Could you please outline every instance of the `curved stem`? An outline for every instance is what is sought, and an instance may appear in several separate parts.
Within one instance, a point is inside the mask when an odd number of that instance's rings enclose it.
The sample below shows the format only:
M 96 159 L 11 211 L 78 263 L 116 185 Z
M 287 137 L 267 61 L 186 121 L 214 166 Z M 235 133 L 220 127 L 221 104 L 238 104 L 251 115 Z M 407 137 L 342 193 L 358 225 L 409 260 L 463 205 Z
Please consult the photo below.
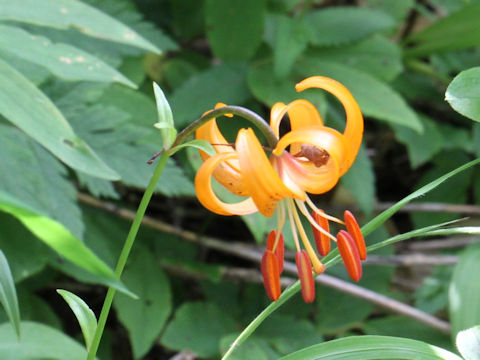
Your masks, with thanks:
M 169 157 L 168 152 L 163 152 L 143 196 L 134 219 L 120 255 L 115 270 L 115 275 L 120 278 L 135 240 L 137 234 L 147 207 L 153 194 L 156 185 Z M 94 360 L 104 329 L 116 290 L 109 286 L 100 315 L 95 333 L 88 355 L 87 360 Z
M 265 137 L 268 144 L 273 150 L 276 146 L 278 140 L 268 124 L 263 118 L 254 112 L 245 108 L 238 106 L 226 106 L 210 111 L 195 121 L 179 133 L 175 141 L 170 148 L 172 148 L 184 142 L 188 136 L 194 132 L 197 129 L 208 121 L 219 116 L 227 114 L 233 114 L 241 117 L 253 123 L 262 133 Z

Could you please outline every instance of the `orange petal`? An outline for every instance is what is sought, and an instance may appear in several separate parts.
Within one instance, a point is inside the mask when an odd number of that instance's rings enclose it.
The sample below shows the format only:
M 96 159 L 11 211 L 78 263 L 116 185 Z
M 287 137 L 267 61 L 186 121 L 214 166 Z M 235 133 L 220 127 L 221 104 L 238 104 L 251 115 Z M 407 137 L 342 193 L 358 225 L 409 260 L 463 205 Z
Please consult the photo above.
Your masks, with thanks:
M 290 119 L 290 127 L 292 131 L 307 126 L 323 126 L 323 122 L 319 113 L 314 105 L 307 101 L 302 99 L 300 99 L 292 102 L 287 105 L 283 103 L 277 103 L 272 107 L 270 119 L 270 126 L 278 139 L 279 137 L 279 130 L 280 124 L 287 111 Z
M 331 242 L 329 237 L 322 233 L 312 225 L 312 230 L 316 244 L 317 249 L 322 256 L 324 256 L 328 254 L 330 250 L 331 246 Z M 317 212 L 313 211 L 311 215 L 318 225 L 322 228 L 328 232 L 330 231 L 329 224 L 328 220 L 317 213 Z
M 224 103 L 219 102 L 221 103 L 217 103 L 214 108 L 217 109 L 228 105 Z M 235 115 L 231 114 L 224 114 L 224 116 L 232 118 Z
M 345 109 L 346 117 L 346 124 L 344 133 L 348 147 L 348 153 L 346 157 L 346 161 L 342 164 L 340 171 L 340 175 L 343 175 L 350 167 L 353 163 L 357 154 L 362 140 L 364 124 L 363 123 L 363 117 L 359 107 L 356 101 L 348 89 L 340 83 L 330 78 L 318 76 L 314 76 L 306 79 L 297 84 L 295 89 L 298 91 L 302 91 L 309 88 L 318 88 L 323 89 L 331 93 L 339 99 Z
M 350 211 L 346 210 L 344 213 L 344 218 L 347 230 L 347 232 L 351 235 L 355 242 L 358 250 L 359 254 L 361 260 L 366 260 L 367 255 L 366 246 L 363 235 L 357 222 L 354 216 Z
M 225 203 L 218 198 L 212 188 L 211 183 L 211 177 L 217 167 L 223 162 L 234 158 L 238 155 L 235 153 L 219 153 L 209 158 L 202 164 L 195 177 L 195 187 L 198 199 L 204 207 L 215 213 L 222 215 L 244 215 L 253 213 L 258 211 L 252 199 L 250 198 L 234 204 Z
M 271 231 L 267 239 L 267 250 L 270 250 L 274 252 L 277 257 L 278 262 L 279 266 L 279 270 L 280 274 L 283 272 L 284 264 L 284 238 L 282 233 L 280 233 L 276 246 L 275 245 L 276 235 L 276 231 L 274 230 L 272 231 Z
M 273 215 L 277 202 L 283 198 L 292 197 L 298 197 L 298 194 L 293 193 L 282 181 L 272 166 L 255 134 L 251 128 L 246 129 L 241 129 L 237 135 L 236 146 L 242 177 L 242 179 L 258 209 L 263 215 L 269 217 Z
M 302 249 L 302 251 L 296 253 L 295 262 L 296 260 L 297 269 L 301 284 L 302 297 L 306 303 L 312 303 L 315 297 L 315 286 L 312 272 L 312 268 L 310 260 L 306 251 Z
M 341 256 L 345 264 L 348 273 L 352 280 L 357 281 L 361 280 L 362 274 L 362 267 L 358 250 L 354 240 L 353 239 L 350 234 L 343 230 L 341 230 L 337 235 L 337 245 Z
M 263 255 L 261 263 L 261 270 L 265 289 L 270 300 L 274 301 L 278 300 L 281 294 L 280 275 L 277 258 L 275 254 L 270 250 L 266 250 Z

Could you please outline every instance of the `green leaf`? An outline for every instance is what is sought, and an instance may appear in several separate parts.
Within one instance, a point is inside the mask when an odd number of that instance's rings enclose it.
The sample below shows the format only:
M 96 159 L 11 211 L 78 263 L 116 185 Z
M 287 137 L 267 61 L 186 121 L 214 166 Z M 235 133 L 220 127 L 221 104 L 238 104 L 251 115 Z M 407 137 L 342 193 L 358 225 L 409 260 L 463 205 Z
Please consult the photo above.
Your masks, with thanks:
M 216 153 L 215 150 L 212 145 L 208 142 L 204 140 L 200 140 L 196 139 L 181 144 L 168 151 L 172 155 L 176 153 L 176 152 L 184 148 L 191 147 L 191 148 L 195 148 L 204 152 L 212 156 Z
M 389 208 L 378 215 L 362 227 L 362 232 L 365 237 L 370 233 L 377 228 L 397 212 L 400 208 L 414 199 L 419 197 L 427 193 L 435 188 L 447 180 L 451 177 L 467 169 L 480 163 L 480 159 L 476 159 L 465 164 L 459 167 L 436 179 L 417 190 L 413 192 Z
M 7 64 L 0 60 L 0 82 L 2 86 L 0 90 L 0 114 L 13 123 L 45 147 L 66 164 L 76 169 L 97 177 L 114 180 L 118 179 L 118 175 L 101 161 L 85 142 L 76 135 L 66 120 L 53 103 L 28 80 Z
M 4 192 L 0 190 L 0 210 L 8 213 L 14 216 L 35 235 L 49 246 L 67 259 L 102 279 L 108 284 L 115 287 L 120 291 L 129 292 L 116 277 L 111 269 L 102 261 L 83 243 L 72 235 L 63 225 L 47 217 L 41 215 Z
M 408 339 L 384 336 L 367 336 L 369 335 L 343 338 L 316 345 L 296 352 L 281 358 L 280 360 L 315 360 L 319 359 L 326 360 L 337 360 L 341 357 L 345 359 L 353 360 L 386 359 L 411 359 L 434 360 L 462 360 L 460 357 L 448 351 L 426 343 L 419 341 Z
M 7 259 L 0 248 L 0 302 L 3 306 L 3 307 L 18 338 L 20 341 L 21 335 L 20 318 L 20 314 L 17 295 L 14 282 Z
M 391 40 L 383 36 L 377 35 L 353 44 L 340 47 L 316 48 L 309 50 L 307 54 L 310 57 L 314 57 L 320 60 L 332 62 L 350 67 L 367 73 L 381 80 L 388 82 L 392 80 L 402 72 L 403 68 L 401 51 L 398 45 Z
M 232 319 L 212 304 L 196 302 L 198 303 L 185 303 L 177 309 L 174 318 L 165 331 L 161 339 L 161 343 L 166 347 L 173 350 L 180 350 L 189 349 L 195 353 L 200 357 L 214 357 L 219 355 L 219 344 L 221 337 L 225 334 L 236 330 Z
M 89 307 L 81 298 L 74 294 L 70 292 L 65 290 L 57 289 L 57 293 L 61 295 L 74 313 L 78 321 L 82 331 L 85 341 L 87 349 L 89 349 L 93 339 L 97 326 L 97 321 L 94 313 Z
M 305 24 L 297 19 L 293 19 L 286 16 L 277 16 L 274 18 L 276 27 L 275 32 L 275 38 L 273 46 L 274 58 L 274 71 L 277 77 L 280 78 L 288 74 L 299 55 L 301 55 L 307 46 L 308 40 L 308 36 Z
M 154 126 L 159 129 L 162 135 L 163 143 L 163 149 L 169 149 L 175 140 L 177 132 L 174 126 L 173 115 L 169 104 L 163 92 L 159 86 L 154 82 L 153 85 L 158 115 L 158 122 Z
M 0 124 L 0 136 L 2 143 L 0 150 L 0 167 L 5 170 L 0 173 L 0 189 L 33 208 L 40 213 L 58 221 L 64 225 L 78 238 L 82 238 L 84 228 L 76 196 L 77 190 L 73 184 L 65 178 L 67 170 L 54 156 L 23 133 L 12 126 Z
M 22 342 L 18 341 L 9 324 L 4 324 L 0 325 L 0 358 L 5 359 L 26 360 L 37 359 L 60 360 L 85 360 L 87 356 L 85 348 L 71 338 L 65 335 L 60 331 L 39 323 L 31 322 L 22 322 Z
M 122 277 L 126 285 L 140 297 L 136 300 L 121 294 L 114 299 L 114 305 L 121 323 L 127 328 L 132 346 L 135 360 L 141 358 L 150 350 L 163 328 L 172 309 L 172 303 L 170 285 L 167 277 L 157 263 L 156 259 L 150 251 L 143 247 L 132 254 Z
M 321 74 L 335 79 L 343 84 L 350 90 L 357 101 L 363 113 L 374 118 L 409 127 L 418 132 L 422 132 L 422 124 L 415 113 L 400 95 L 387 84 L 366 73 L 338 64 L 324 61 L 320 61 L 314 58 L 307 58 L 298 65 L 297 71 L 304 76 L 312 76 L 312 74 Z
M 449 289 L 449 311 L 452 327 L 452 335 L 454 338 L 459 331 L 467 329 L 480 323 L 480 314 L 478 311 L 478 305 L 480 302 L 480 285 L 471 275 L 480 273 L 480 262 L 478 261 L 480 254 L 480 247 L 474 246 L 466 249 L 462 254 L 459 261 L 455 267 Z
M 469 329 L 459 332 L 456 337 L 456 344 L 459 351 L 465 360 L 480 360 L 480 326 L 476 326 Z
M 373 170 L 373 165 L 367 154 L 364 146 L 361 146 L 359 153 L 351 169 L 342 177 L 341 182 L 347 189 L 351 195 L 355 198 L 361 210 L 368 214 L 372 213 L 375 200 L 375 178 Z
M 435 121 L 426 116 L 421 116 L 420 119 L 424 128 L 424 132 L 421 134 L 409 128 L 392 124 L 392 128 L 394 129 L 396 138 L 407 147 L 408 154 L 412 167 L 416 168 L 424 164 L 430 160 L 439 152 L 444 148 L 444 137 L 442 134 Z M 450 137 L 448 142 L 451 142 Z
M 65 44 L 55 44 L 45 37 L 39 36 L 35 36 L 19 28 L 10 26 L 0 25 L 0 32 L 4 35 L 0 40 L 0 49 L 6 52 L 45 67 L 57 76 L 67 80 L 78 80 L 108 82 L 118 82 L 136 89 L 136 85 L 115 69 L 111 67 L 96 57 L 71 45 Z
M 214 55 L 224 60 L 247 60 L 252 57 L 260 44 L 262 39 L 266 7 L 266 2 L 263 0 L 206 0 L 205 12 L 206 16 L 206 31 L 208 40 L 212 48 Z
M 480 44 L 480 33 L 478 30 L 478 19 L 480 16 L 480 3 L 471 2 L 473 3 L 466 5 L 459 10 L 444 18 L 423 30 L 408 37 L 408 44 L 413 46 L 405 49 L 405 56 L 422 57 L 433 53 L 446 51 L 459 50 L 475 46 Z
M 40 8 L 36 0 L 24 0 L 20 2 L 2 1 L 2 5 L 0 8 L 0 20 L 11 20 L 52 27 L 62 29 L 75 28 L 87 35 L 137 47 L 150 51 L 161 53 L 161 50 L 134 31 L 120 22 L 95 8 L 76 0 L 44 0 Z
M 243 360 L 247 359 L 264 360 L 271 360 L 265 348 L 266 345 L 264 341 L 254 338 L 250 338 L 240 345 L 230 357 L 229 355 L 229 359 L 234 360 Z M 234 333 L 225 336 L 221 338 L 220 345 L 221 352 L 223 355 L 227 351 L 238 335 L 238 333 Z
M 445 98 L 452 107 L 455 110 L 461 114 L 475 121 L 480 121 L 480 67 L 475 67 L 470 69 L 463 71 L 453 79 L 453 80 L 449 85 L 445 94 Z
M 222 65 L 210 68 L 193 76 L 179 87 L 174 92 L 169 98 L 175 121 L 177 127 L 185 126 L 200 117 L 205 111 L 213 109 L 216 103 L 221 102 L 231 105 L 240 105 L 248 99 L 249 95 L 245 80 L 246 74 L 246 67 L 242 64 L 222 64 Z
M 367 37 L 376 32 L 386 30 L 392 28 L 395 24 L 392 18 L 388 15 L 380 11 L 365 8 L 351 7 L 343 7 L 339 6 L 326 9 L 318 10 L 308 13 L 304 19 L 309 28 L 310 38 L 310 42 L 315 45 L 322 46 L 340 45 L 357 41 Z

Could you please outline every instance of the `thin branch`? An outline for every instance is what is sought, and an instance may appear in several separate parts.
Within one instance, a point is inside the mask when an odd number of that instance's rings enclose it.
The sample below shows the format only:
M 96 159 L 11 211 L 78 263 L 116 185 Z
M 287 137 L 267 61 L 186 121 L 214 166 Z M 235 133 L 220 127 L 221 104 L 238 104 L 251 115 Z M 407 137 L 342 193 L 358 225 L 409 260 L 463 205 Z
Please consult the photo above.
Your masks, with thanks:
M 370 302 L 387 309 L 414 319 L 440 331 L 444 333 L 450 333 L 450 325 L 449 323 L 401 302 L 378 293 L 362 287 L 326 274 L 316 277 L 316 282 Z M 142 222 L 144 225 L 163 232 L 176 235 L 184 240 L 237 256 L 246 259 L 261 263 L 262 253 L 242 244 L 224 241 L 208 236 L 200 236 L 193 232 L 179 229 L 158 220 L 145 216 Z M 132 220 L 135 215 L 132 211 L 122 208 L 110 203 L 103 202 L 93 197 L 83 194 L 78 194 L 79 200 L 94 207 L 108 211 L 126 219 Z M 285 262 L 284 268 L 288 273 L 297 274 L 296 265 L 290 262 Z

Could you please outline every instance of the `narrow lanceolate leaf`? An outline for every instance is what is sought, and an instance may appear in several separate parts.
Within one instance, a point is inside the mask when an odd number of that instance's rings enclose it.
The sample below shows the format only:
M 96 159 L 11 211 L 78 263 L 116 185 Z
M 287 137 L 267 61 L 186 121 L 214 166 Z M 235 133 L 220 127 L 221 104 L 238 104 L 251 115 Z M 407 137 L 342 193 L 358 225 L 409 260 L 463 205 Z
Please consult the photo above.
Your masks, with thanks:
M 163 92 L 159 86 L 154 82 L 153 85 L 158 115 L 158 122 L 154 126 L 160 130 L 162 136 L 163 144 L 163 149 L 168 149 L 174 143 L 177 132 L 174 126 L 173 115 L 169 104 Z
M 452 107 L 455 110 L 461 114 L 475 121 L 480 121 L 480 67 L 475 67 L 470 69 L 463 71 L 453 79 L 453 80 L 449 85 L 445 94 L 445 98 Z
M 390 359 L 411 359 L 434 360 L 462 360 L 460 357 L 444 349 L 420 341 L 403 338 L 384 336 L 354 336 L 326 342 L 303 349 L 281 358 L 280 360 L 336 360 L 340 358 L 344 359 L 353 360 Z
M 415 199 L 427 193 L 435 188 L 451 177 L 467 169 L 480 163 L 480 159 L 476 159 L 461 166 L 425 185 L 404 198 L 389 208 L 378 215 L 373 219 L 362 227 L 362 234 L 366 236 L 377 228 L 392 216 L 402 207 L 406 204 Z
M 159 49 L 130 28 L 115 19 L 95 8 L 77 0 L 43 0 L 40 7 L 37 0 L 20 0 L 14 1 L 4 0 L 0 0 L 0 20 L 10 20 L 63 29 L 72 27 L 89 36 L 122 43 L 158 53 L 162 53 Z
M 62 256 L 95 275 L 111 286 L 116 287 L 118 290 L 129 293 L 125 287 L 117 278 L 111 269 L 95 254 L 82 242 L 71 234 L 64 226 L 57 222 L 38 213 L 14 198 L 0 190 L 0 210 L 9 213 L 18 219 L 28 229 L 41 240 Z
M 470 247 L 462 254 L 459 261 L 455 267 L 449 289 L 449 310 L 452 327 L 452 336 L 454 337 L 459 331 L 464 330 L 476 325 L 480 324 L 480 312 L 477 310 L 480 303 L 480 283 L 472 275 L 480 273 L 480 263 L 478 260 L 480 256 L 480 247 Z
M 480 360 L 480 326 L 476 326 L 469 329 L 461 331 L 457 334 L 456 341 L 456 345 L 458 350 L 465 360 Z
M 74 294 L 70 292 L 65 290 L 57 289 L 57 291 L 63 298 L 67 303 L 71 309 L 74 313 L 78 321 L 82 331 L 85 341 L 87 350 L 89 349 L 95 333 L 97 326 L 97 321 L 94 313 L 89 307 L 81 298 Z
M 19 340 L 21 335 L 20 328 L 20 315 L 17 295 L 14 282 L 11 271 L 4 253 L 0 249 L 0 301 L 9 319 L 11 324 L 15 331 Z
M 45 147 L 68 166 L 96 177 L 112 180 L 119 180 L 118 174 L 104 164 L 84 141 L 76 135 L 67 121 L 53 103 L 32 83 L 8 64 L 0 60 L 0 107 L 0 114 Z
M 73 46 L 66 44 L 52 43 L 49 39 L 42 36 L 35 36 L 17 27 L 0 25 L 0 50 L 6 52 L 23 59 L 44 66 L 57 76 L 67 80 L 77 80 L 107 82 L 119 82 L 136 89 L 136 85 L 116 70 L 98 58 L 88 53 Z
M 480 44 L 480 33 L 478 30 L 478 20 L 480 16 L 480 4 L 474 2 L 465 6 L 460 10 L 438 21 L 429 27 L 422 31 L 412 35 L 406 40 L 414 46 L 405 48 L 405 54 L 408 56 L 414 56 L 419 57 L 438 52 L 457 50 L 471 47 Z

